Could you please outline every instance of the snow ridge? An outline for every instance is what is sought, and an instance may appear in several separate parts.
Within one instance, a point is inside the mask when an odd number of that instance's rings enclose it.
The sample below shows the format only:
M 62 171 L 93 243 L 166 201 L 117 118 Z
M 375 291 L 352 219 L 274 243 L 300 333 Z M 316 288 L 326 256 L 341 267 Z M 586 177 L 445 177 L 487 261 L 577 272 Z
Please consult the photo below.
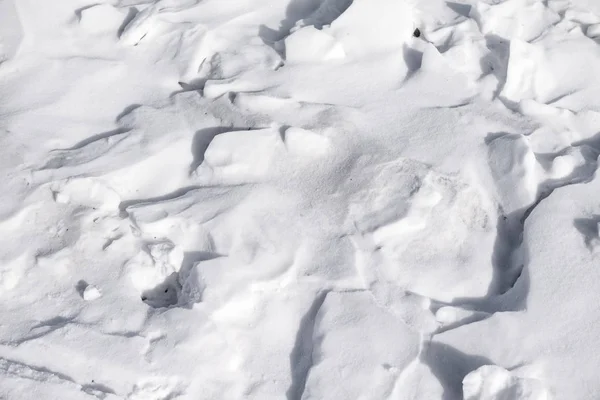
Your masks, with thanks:
M 598 113 L 600 10 L 587 0 L 422 1 L 396 0 L 249 0 L 245 2 L 178 0 L 101 2 L 91 5 L 75 0 L 60 3 L 0 0 L 0 98 L 1 181 L 8 196 L 0 205 L 0 296 L 6 305 L 0 313 L 0 398 L 102 399 L 468 399 L 594 399 L 600 390 L 597 378 L 597 261 L 599 242 L 597 194 L 600 118 Z

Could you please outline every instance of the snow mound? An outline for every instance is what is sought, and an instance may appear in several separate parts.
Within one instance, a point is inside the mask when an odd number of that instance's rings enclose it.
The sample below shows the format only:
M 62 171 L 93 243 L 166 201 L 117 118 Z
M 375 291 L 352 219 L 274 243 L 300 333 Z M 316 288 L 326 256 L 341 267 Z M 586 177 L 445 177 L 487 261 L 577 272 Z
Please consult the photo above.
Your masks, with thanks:
M 488 258 L 494 245 L 495 215 L 492 202 L 480 193 L 478 189 L 452 177 L 441 175 L 424 164 L 402 159 L 383 166 L 379 169 L 369 185 L 351 199 L 350 217 L 356 221 L 357 228 L 372 241 L 372 245 L 381 252 L 383 262 L 380 267 L 382 278 L 390 282 L 395 282 L 421 295 L 447 301 L 470 293 L 482 296 L 486 294 L 492 282 L 493 270 Z M 469 235 L 474 231 L 478 232 L 476 238 Z M 478 276 L 473 281 L 465 277 Z
M 542 383 L 534 379 L 521 378 L 510 372 L 498 366 L 483 366 L 467 375 L 463 381 L 464 400 L 551 400 L 550 394 L 543 385 Z
M 415 24 L 413 7 L 407 1 L 383 0 L 357 0 L 349 2 L 329 0 L 322 3 L 312 16 L 302 21 L 299 27 L 289 36 L 285 39 L 286 59 L 291 62 L 313 62 L 349 58 L 354 58 L 391 51 L 401 51 L 403 46 L 412 35 Z M 329 24 L 324 23 L 329 20 Z
M 511 41 L 506 82 L 500 94 L 508 100 L 516 103 L 526 99 L 532 99 L 542 103 L 547 103 L 588 87 L 593 88 L 598 87 L 598 77 L 592 73 L 592 66 L 600 66 L 600 51 L 595 43 L 589 40 L 580 40 L 584 37 L 581 31 L 575 30 L 556 41 L 551 42 L 547 39 L 541 42 L 529 43 L 516 39 Z M 581 55 L 581 57 L 563 59 L 565 52 L 574 52 Z
M 112 34 L 116 38 L 120 28 L 125 21 L 126 15 L 123 11 L 107 4 L 100 4 L 92 6 L 81 11 L 80 18 L 80 26 L 86 31 L 93 34 Z
M 312 364 L 302 399 L 323 398 L 352 399 L 358 396 L 381 396 L 393 386 L 394 382 L 417 356 L 419 349 L 419 338 L 399 319 L 377 306 L 369 293 L 328 293 L 316 316 L 313 337 Z M 383 331 L 377 327 L 384 326 L 391 327 L 390 331 Z
M 549 27 L 557 23 L 561 19 L 558 13 L 548 7 L 542 2 L 534 0 L 508 0 L 503 2 L 489 4 L 485 2 L 476 2 L 474 6 L 470 10 L 470 17 L 476 21 L 481 31 L 485 35 L 496 35 L 508 39 L 517 39 L 528 42 L 537 38 Z
M 204 162 L 196 172 L 201 177 L 206 170 L 216 181 L 231 183 L 239 183 L 259 180 L 269 173 L 272 160 L 278 152 L 284 151 L 284 145 L 278 131 L 274 129 L 239 131 L 223 133 L 215 137 L 211 142 L 204 155 Z
M 294 32 L 290 36 L 285 39 L 286 59 L 289 62 L 314 62 L 338 59 L 343 59 L 346 55 L 343 45 L 337 41 L 335 37 L 323 30 L 319 30 L 312 26 L 308 26 Z
M 497 186 L 507 213 L 519 210 L 533 203 L 537 196 L 539 174 L 537 160 L 525 136 L 507 134 L 491 139 L 489 146 L 489 160 L 490 168 L 496 180 Z

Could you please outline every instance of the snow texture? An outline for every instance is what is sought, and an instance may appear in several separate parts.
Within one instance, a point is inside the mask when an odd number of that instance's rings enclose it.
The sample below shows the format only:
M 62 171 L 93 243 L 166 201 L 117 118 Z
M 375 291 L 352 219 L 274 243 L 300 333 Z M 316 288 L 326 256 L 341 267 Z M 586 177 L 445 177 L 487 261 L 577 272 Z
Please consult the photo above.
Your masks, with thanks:
M 4 193 L 0 209 L 0 399 L 201 400 L 384 400 L 594 400 L 600 398 L 600 268 L 600 179 L 597 174 L 600 143 L 600 2 L 593 0 L 110 0 L 0 0 L 0 182 Z

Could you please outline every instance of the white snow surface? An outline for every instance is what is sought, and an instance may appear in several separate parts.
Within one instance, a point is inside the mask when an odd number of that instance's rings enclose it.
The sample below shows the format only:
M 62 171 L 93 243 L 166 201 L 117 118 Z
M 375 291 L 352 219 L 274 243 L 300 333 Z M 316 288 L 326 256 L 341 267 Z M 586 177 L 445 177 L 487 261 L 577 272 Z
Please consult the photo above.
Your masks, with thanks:
M 600 145 L 600 1 L 589 0 L 0 0 L 0 302 L 0 399 L 5 400 L 238 400 L 455 400 L 592 400 L 600 398 L 600 179 L 597 174 Z

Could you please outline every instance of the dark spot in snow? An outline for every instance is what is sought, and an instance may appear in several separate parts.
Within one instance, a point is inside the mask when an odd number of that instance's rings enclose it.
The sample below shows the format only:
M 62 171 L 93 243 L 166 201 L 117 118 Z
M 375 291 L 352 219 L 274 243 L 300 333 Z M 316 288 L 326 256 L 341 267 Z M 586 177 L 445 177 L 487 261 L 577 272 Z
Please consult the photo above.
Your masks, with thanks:
M 83 298 L 83 294 L 88 284 L 87 282 L 83 280 L 79 280 L 76 285 L 75 288 L 79 295 Z
M 147 297 L 143 296 L 141 298 L 142 301 L 146 301 L 147 299 Z
M 164 290 L 164 293 L 168 293 L 168 288 Z
M 417 28 L 416 28 L 413 33 L 413 36 L 419 38 L 421 35 L 421 33 L 419 29 Z

